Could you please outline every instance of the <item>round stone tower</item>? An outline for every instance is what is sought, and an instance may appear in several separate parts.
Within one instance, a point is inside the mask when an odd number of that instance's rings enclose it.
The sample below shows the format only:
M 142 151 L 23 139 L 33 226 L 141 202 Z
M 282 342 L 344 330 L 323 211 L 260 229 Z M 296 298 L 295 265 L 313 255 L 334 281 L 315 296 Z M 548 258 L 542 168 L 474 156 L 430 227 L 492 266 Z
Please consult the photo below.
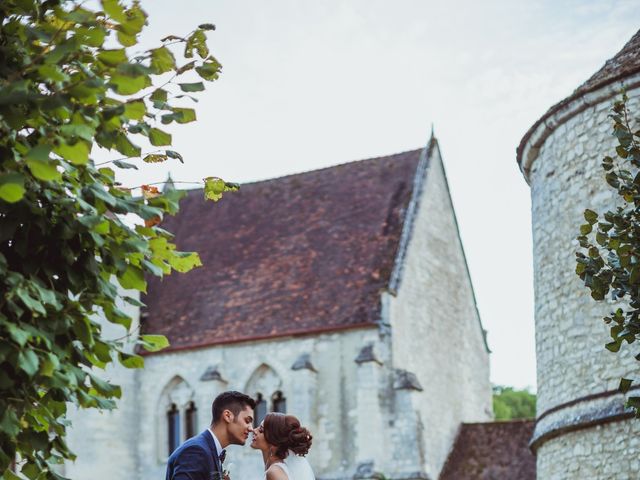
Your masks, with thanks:
M 640 479 L 640 420 L 633 419 L 624 406 L 625 397 L 616 390 L 622 376 L 639 379 L 640 365 L 633 357 L 639 351 L 624 347 L 617 355 L 604 349 L 610 334 L 602 318 L 614 305 L 591 300 L 589 293 L 575 273 L 575 255 L 580 224 L 584 223 L 583 210 L 589 208 L 601 212 L 615 204 L 615 192 L 605 184 L 601 162 L 603 155 L 610 154 L 617 143 L 611 134 L 612 126 L 608 115 L 613 102 L 625 88 L 630 99 L 629 106 L 635 119 L 640 116 L 640 31 L 627 45 L 569 97 L 550 108 L 526 133 L 517 151 L 518 162 L 525 178 L 531 186 L 538 398 L 536 427 L 531 445 L 537 456 L 537 479 Z

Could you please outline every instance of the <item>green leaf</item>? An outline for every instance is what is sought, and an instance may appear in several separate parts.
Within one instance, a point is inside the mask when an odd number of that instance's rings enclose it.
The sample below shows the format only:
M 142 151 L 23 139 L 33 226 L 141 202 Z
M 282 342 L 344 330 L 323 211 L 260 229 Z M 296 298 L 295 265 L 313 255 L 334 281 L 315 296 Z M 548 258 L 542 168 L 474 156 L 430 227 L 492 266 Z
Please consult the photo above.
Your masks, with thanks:
M 125 109 L 124 114 L 127 118 L 135 120 L 142 120 L 146 112 L 146 107 L 143 101 L 139 100 L 125 103 L 124 106 Z
M 610 351 L 615 353 L 619 351 L 621 346 L 621 342 L 619 341 L 612 341 L 614 342 L 607 343 L 605 346 L 606 349 Z
M 114 20 L 121 23 L 126 21 L 127 19 L 124 9 L 117 0 L 102 0 L 102 6 L 105 12 Z
M 194 109 L 186 108 L 172 108 L 172 110 L 176 116 L 176 121 L 181 124 L 188 123 L 196 120 L 196 114 Z
M 38 73 L 45 78 L 51 81 L 56 82 L 65 82 L 69 80 L 69 76 L 65 73 L 56 65 L 45 64 L 38 68 Z
M 155 128 L 151 128 L 149 134 L 150 143 L 155 146 L 160 146 L 171 145 L 172 139 L 171 135 L 159 129 Z
M 26 162 L 31 172 L 37 179 L 45 181 L 60 180 L 62 176 L 61 172 L 58 171 L 54 162 L 44 162 L 30 159 L 26 161 Z
M 181 273 L 185 273 L 193 269 L 193 268 L 203 266 L 199 256 L 196 252 L 176 252 L 170 257 L 169 257 L 168 261 L 172 268 Z
M 136 165 L 122 161 L 118 160 L 116 160 L 112 163 L 116 166 L 123 169 L 136 169 L 137 171 L 138 167 Z
M 74 332 L 77 337 L 83 344 L 88 345 L 92 345 L 94 341 L 90 322 L 87 317 L 82 317 L 75 320 L 72 327 Z
M 150 95 L 150 99 L 155 102 L 166 102 L 168 99 L 168 94 L 166 90 L 159 88 L 158 88 Z
M 49 154 L 51 151 L 51 146 L 45 144 L 41 144 L 29 150 L 25 157 L 26 160 L 33 160 L 41 162 L 49 162 Z
M 178 152 L 171 150 L 166 150 L 166 155 L 170 158 L 177 159 L 182 163 L 184 163 L 183 158 Z
M 201 24 L 197 27 L 203 30 L 215 30 L 215 25 L 210 23 L 203 23 L 205 24 Z
M 54 152 L 74 164 L 79 165 L 83 165 L 87 163 L 89 154 L 91 149 L 90 144 L 86 143 L 83 141 L 78 141 L 74 144 L 69 144 L 62 141 L 58 147 L 54 148 Z
M 91 28 L 87 28 L 83 27 L 76 28 L 76 35 L 81 43 L 94 47 L 102 47 L 104 40 L 106 36 L 106 31 L 104 27 L 100 25 Z
M 112 67 L 116 67 L 120 65 L 128 62 L 128 60 L 125 49 L 116 49 L 112 50 L 104 50 L 100 52 L 97 56 L 98 60 L 107 65 Z
M 621 145 L 618 145 L 615 150 L 619 157 L 625 159 L 628 157 L 628 153 L 626 149 Z
M 173 55 L 169 49 L 165 47 L 161 47 L 156 49 L 151 50 L 151 68 L 158 74 L 164 73 L 175 69 L 175 59 Z
M 147 271 L 151 272 L 152 274 L 156 276 L 161 277 L 163 276 L 164 272 L 162 268 L 147 260 L 143 260 L 142 263 L 144 267 L 146 267 Z
M 592 225 L 596 223 L 598 219 L 598 215 L 595 211 L 588 209 L 587 208 L 584 212 L 584 217 L 587 222 Z
M 19 368 L 23 370 L 30 377 L 32 377 L 38 372 L 39 362 L 38 356 L 31 350 L 21 350 L 18 356 L 18 364 Z
M 205 62 L 201 67 L 196 67 L 196 71 L 200 76 L 202 78 L 209 81 L 212 81 L 217 79 L 221 70 L 221 66 L 218 61 L 211 57 L 211 61 Z
M 620 383 L 618 388 L 620 392 L 624 393 L 628 392 L 631 387 L 633 380 L 628 379 L 624 378 L 620 378 Z
M 150 81 L 148 77 L 143 75 L 139 76 L 129 76 L 116 74 L 111 77 L 110 81 L 116 92 L 121 95 L 131 95 L 136 93 L 146 87 L 150 85 Z
M 206 36 L 203 30 L 199 29 L 193 32 L 191 36 L 187 40 L 184 55 L 187 58 L 193 58 L 193 50 L 195 49 L 200 57 L 204 59 L 208 56 L 209 50 L 206 44 Z
M 4 412 L 0 413 L 0 431 L 4 432 L 10 436 L 15 437 L 19 433 L 20 429 L 20 422 L 16 414 L 14 406 L 9 406 L 5 408 Z M 6 476 L 6 471 L 2 473 Z
M 239 190 L 239 185 L 234 183 L 225 182 L 225 181 L 217 177 L 208 177 L 204 179 L 205 184 L 204 191 L 204 195 L 206 200 L 219 201 L 222 197 L 224 192 L 235 191 Z
M 42 303 L 30 296 L 28 292 L 22 288 L 18 288 L 15 292 L 17 297 L 24 303 L 27 308 L 33 312 L 41 313 L 41 315 L 45 315 L 46 311 Z
M 27 342 L 31 336 L 29 332 L 24 330 L 16 325 L 12 323 L 8 323 L 5 325 L 8 330 L 11 337 L 20 347 L 23 347 Z
M 161 350 L 170 346 L 168 339 L 163 335 L 141 335 L 140 340 L 141 338 L 143 348 L 150 352 L 156 352 Z
M 196 92 L 205 90 L 204 84 L 201 82 L 196 82 L 194 83 L 180 83 L 179 85 L 182 91 L 187 92 Z
M 139 268 L 132 265 L 128 265 L 124 273 L 118 276 L 118 280 L 121 286 L 126 289 L 133 289 L 141 291 L 146 292 L 146 283 L 144 279 L 144 275 L 143 271 Z
M 89 125 L 83 124 L 66 124 L 60 127 L 60 132 L 66 137 L 77 137 L 92 143 L 95 133 L 95 129 Z
M 119 357 L 120 363 L 127 368 L 144 368 L 144 360 L 141 356 L 137 355 L 133 355 L 120 352 Z
M 93 374 L 89 374 L 89 376 L 91 383 L 96 390 L 102 394 L 108 397 L 112 397 L 121 398 L 121 387 L 112 384 L 104 380 Z
M 147 154 L 142 160 L 146 163 L 156 163 L 163 162 L 167 160 L 167 156 L 163 154 Z
M 59 366 L 59 362 L 58 358 L 54 355 L 49 352 L 42 362 L 40 369 L 40 375 L 47 377 L 52 377 L 53 373 Z
M 117 136 L 115 143 L 116 150 L 128 157 L 139 157 L 141 153 L 141 148 L 133 144 L 127 136 L 121 133 Z
M 19 201 L 23 198 L 25 192 L 24 183 L 24 176 L 19 173 L 0 174 L 0 199 L 10 203 L 15 203 Z
M 133 46 L 137 44 L 137 39 L 135 34 L 130 34 L 125 32 L 121 29 L 118 29 L 117 34 L 117 38 L 120 44 L 126 47 L 128 47 Z

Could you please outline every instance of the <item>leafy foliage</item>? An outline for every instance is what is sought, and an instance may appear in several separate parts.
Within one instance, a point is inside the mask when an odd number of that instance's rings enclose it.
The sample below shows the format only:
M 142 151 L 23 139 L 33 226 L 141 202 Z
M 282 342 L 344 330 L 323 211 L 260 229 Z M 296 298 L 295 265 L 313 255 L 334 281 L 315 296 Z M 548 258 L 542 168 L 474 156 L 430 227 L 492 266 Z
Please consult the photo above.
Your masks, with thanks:
M 576 272 L 590 291 L 593 300 L 602 301 L 610 294 L 611 300 L 622 306 L 604 317 L 604 321 L 610 328 L 611 341 L 604 346 L 611 352 L 619 352 L 624 343 L 633 344 L 640 335 L 640 130 L 633 131 L 627 106 L 628 99 L 625 93 L 621 100 L 615 102 L 610 117 L 613 122 L 613 134 L 618 142 L 614 154 L 603 157 L 602 164 L 606 182 L 617 193 L 619 205 L 601 215 L 590 209 L 584 211 L 585 223 L 580 226 L 580 234 L 577 238 L 583 250 L 576 253 L 577 259 Z M 634 408 L 636 416 L 640 417 L 640 397 L 634 395 L 628 399 L 628 405 Z M 631 388 L 632 379 L 621 379 L 620 390 L 626 392 Z M 640 361 L 640 354 L 635 358 Z
M 116 180 L 116 169 L 138 168 L 127 159 L 144 157 L 144 162 L 183 160 L 179 152 L 164 150 L 143 154 L 139 141 L 159 146 L 170 146 L 172 137 L 157 124 L 194 122 L 195 111 L 175 103 L 204 88 L 203 82 L 174 83 L 184 73 L 215 81 L 222 67 L 208 51 L 205 32 L 214 28 L 206 23 L 185 37 L 169 36 L 161 46 L 132 56 L 130 52 L 146 22 L 146 15 L 137 2 L 125 7 L 117 0 L 103 0 L 100 12 L 72 0 L 7 0 L 0 4 L 0 250 L 0 467 L 1 478 L 59 479 L 51 465 L 74 457 L 64 442 L 68 402 L 87 408 L 111 409 L 122 392 L 119 387 L 101 379 L 95 372 L 117 362 L 128 368 L 143 367 L 143 358 L 131 350 L 131 317 L 118 306 L 124 302 L 139 307 L 141 303 L 122 289 L 146 291 L 145 276 L 185 272 L 201 264 L 197 253 L 177 251 L 170 233 L 157 226 L 165 214 L 176 214 L 182 193 L 170 187 L 161 193 L 154 185 L 125 189 Z M 124 337 L 118 340 L 105 339 L 98 317 L 123 327 Z M 154 352 L 167 346 L 166 338 L 147 334 L 138 340 L 140 346 Z M 215 200 L 237 186 L 224 182 L 210 187 L 207 180 L 206 196 Z M 98 164 L 91 158 L 100 148 L 123 157 Z M 182 46 L 188 62 L 179 66 L 174 51 Z M 126 216 L 144 220 L 144 225 L 122 220 Z M 17 474 L 9 469 L 17 459 Z
M 497 420 L 526 419 L 535 418 L 536 410 L 536 395 L 526 390 L 516 390 L 511 387 L 499 386 L 493 386 L 493 408 L 496 421 Z

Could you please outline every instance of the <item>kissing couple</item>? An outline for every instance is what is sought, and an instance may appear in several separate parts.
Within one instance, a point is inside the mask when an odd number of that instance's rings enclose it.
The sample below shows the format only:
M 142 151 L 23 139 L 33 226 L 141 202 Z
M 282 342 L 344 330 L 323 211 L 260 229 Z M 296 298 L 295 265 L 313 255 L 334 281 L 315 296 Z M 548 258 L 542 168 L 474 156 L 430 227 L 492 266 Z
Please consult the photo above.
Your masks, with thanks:
M 251 447 L 262 452 L 265 471 L 263 479 L 268 480 L 315 480 L 314 474 L 305 456 L 311 447 L 312 437 L 309 431 L 303 427 L 295 416 L 278 413 L 268 413 L 260 425 L 254 429 L 254 410 L 257 403 L 249 396 L 237 391 L 228 391 L 222 393 L 215 398 L 212 405 L 212 421 L 210 427 L 198 435 L 187 440 L 170 455 L 167 463 L 166 480 L 230 480 L 222 467 L 226 455 L 225 448 L 230 445 L 245 445 L 250 433 L 253 433 Z

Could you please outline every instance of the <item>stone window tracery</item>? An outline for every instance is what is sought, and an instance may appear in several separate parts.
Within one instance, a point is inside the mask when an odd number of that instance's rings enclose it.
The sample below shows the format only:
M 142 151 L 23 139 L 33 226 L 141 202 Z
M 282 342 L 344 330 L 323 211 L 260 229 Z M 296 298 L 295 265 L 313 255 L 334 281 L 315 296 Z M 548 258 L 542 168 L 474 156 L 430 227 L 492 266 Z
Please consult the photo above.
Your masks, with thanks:
M 195 392 L 185 380 L 176 375 L 163 390 L 159 400 L 157 422 L 158 459 L 163 462 L 183 441 L 197 433 L 197 410 L 194 398 Z
M 254 371 L 246 385 L 245 391 L 256 400 L 256 408 L 254 414 L 254 422 L 256 427 L 260 424 L 268 412 L 275 412 L 286 413 L 286 399 L 283 392 L 281 377 L 269 366 L 263 363 Z

